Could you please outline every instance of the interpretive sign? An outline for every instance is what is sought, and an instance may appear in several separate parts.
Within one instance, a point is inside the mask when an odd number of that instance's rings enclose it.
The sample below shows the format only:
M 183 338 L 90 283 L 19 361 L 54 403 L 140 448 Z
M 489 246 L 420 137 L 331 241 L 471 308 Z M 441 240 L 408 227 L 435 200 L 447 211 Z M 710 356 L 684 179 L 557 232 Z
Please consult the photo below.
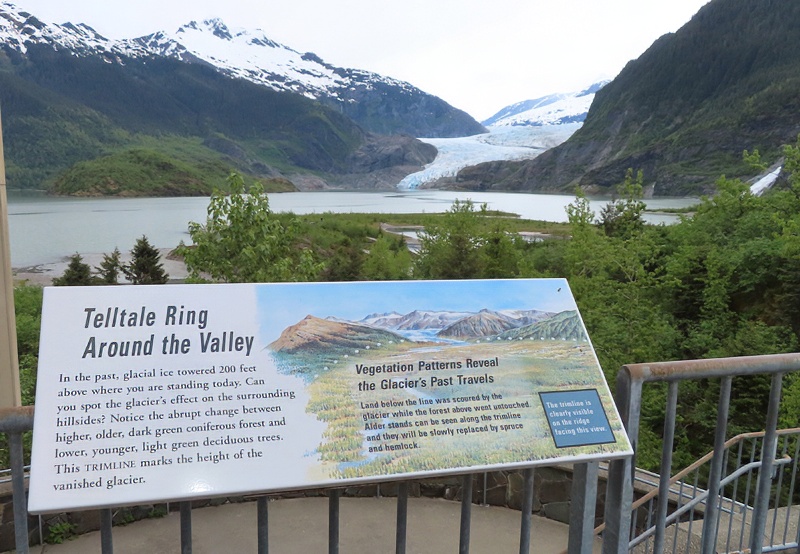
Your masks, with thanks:
M 44 297 L 29 501 L 29 511 L 36 513 L 302 488 L 572 461 L 628 456 L 632 452 L 566 280 L 538 280 L 190 285 L 46 288 Z

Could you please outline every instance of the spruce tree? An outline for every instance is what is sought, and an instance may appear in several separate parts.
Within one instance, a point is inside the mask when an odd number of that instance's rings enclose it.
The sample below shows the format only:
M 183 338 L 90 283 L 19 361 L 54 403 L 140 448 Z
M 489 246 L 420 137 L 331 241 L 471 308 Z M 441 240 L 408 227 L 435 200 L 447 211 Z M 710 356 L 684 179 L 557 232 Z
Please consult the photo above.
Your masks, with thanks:
M 122 266 L 120 258 L 121 254 L 118 248 L 115 248 L 111 254 L 104 254 L 103 259 L 100 265 L 97 269 L 102 284 L 114 285 L 118 284 L 118 279 Z
M 152 246 L 147 239 L 144 235 L 136 243 L 134 247 L 131 251 L 131 261 L 127 264 L 122 265 L 123 272 L 128 280 L 133 284 L 165 284 L 168 279 L 168 274 L 166 273 L 160 260 L 160 254 L 157 249 Z
M 91 269 L 89 265 L 83 262 L 82 256 L 76 253 L 70 257 L 70 261 L 62 276 L 53 279 L 53 285 L 58 286 L 83 286 L 92 285 Z

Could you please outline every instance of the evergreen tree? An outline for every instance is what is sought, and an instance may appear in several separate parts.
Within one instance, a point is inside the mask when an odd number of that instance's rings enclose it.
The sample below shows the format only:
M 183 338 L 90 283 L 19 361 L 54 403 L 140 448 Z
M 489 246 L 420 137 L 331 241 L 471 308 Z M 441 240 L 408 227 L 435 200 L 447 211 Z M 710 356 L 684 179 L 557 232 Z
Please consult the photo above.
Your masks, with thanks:
M 152 246 L 147 239 L 145 235 L 136 241 L 135 247 L 131 250 L 131 259 L 130 263 L 122 265 L 122 270 L 128 280 L 133 284 L 165 284 L 168 280 L 168 274 L 166 273 L 160 260 L 160 254 L 157 249 Z
M 70 261 L 62 276 L 53 279 L 53 285 L 58 286 L 85 286 L 92 285 L 93 281 L 91 275 L 91 269 L 89 265 L 83 262 L 82 256 L 76 253 L 70 257 Z
M 104 254 L 103 259 L 100 265 L 97 269 L 102 284 L 113 285 L 118 284 L 118 280 L 119 274 L 122 269 L 121 254 L 118 248 L 115 248 L 112 254 Z

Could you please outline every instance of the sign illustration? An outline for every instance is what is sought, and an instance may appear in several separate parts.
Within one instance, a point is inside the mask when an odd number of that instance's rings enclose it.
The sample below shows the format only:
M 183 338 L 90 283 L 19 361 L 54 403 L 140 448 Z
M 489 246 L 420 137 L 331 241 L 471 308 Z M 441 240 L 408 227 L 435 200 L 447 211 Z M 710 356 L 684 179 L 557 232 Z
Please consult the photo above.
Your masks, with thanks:
M 45 289 L 29 504 L 33 513 L 303 488 L 617 457 L 632 452 L 566 280 L 558 279 L 524 280 L 132 286 Z

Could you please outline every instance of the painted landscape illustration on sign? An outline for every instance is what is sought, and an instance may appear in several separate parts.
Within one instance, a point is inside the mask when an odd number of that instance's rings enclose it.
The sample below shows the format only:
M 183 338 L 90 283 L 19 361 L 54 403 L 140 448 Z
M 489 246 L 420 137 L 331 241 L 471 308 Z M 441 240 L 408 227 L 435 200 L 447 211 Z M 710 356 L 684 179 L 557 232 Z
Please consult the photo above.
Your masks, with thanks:
M 583 324 L 565 283 L 562 297 L 569 297 L 555 310 L 537 308 L 535 291 L 543 286 L 541 281 L 518 281 L 506 285 L 527 290 L 529 299 L 516 307 L 494 307 L 505 295 L 485 296 L 479 293 L 483 283 L 425 283 L 425 295 L 416 284 L 415 299 L 430 298 L 431 305 L 458 304 L 462 309 L 433 309 L 415 303 L 414 309 L 373 313 L 361 317 L 307 314 L 284 328 L 267 346 L 279 372 L 303 379 L 309 400 L 306 410 L 326 425 L 315 454 L 323 477 L 341 479 L 529 462 L 557 457 L 616 453 L 620 445 L 609 444 L 622 429 Z M 545 391 L 583 391 L 595 388 L 601 405 L 587 408 L 609 428 L 603 429 L 612 440 L 576 442 L 571 449 L 557 448 L 539 393 Z M 340 299 L 333 289 L 325 310 L 343 301 L 351 315 L 357 310 L 362 298 Z M 549 292 L 561 291 L 560 282 L 544 281 Z M 275 314 L 274 297 L 270 297 L 270 314 Z M 367 293 L 366 303 L 374 305 L 374 298 Z

